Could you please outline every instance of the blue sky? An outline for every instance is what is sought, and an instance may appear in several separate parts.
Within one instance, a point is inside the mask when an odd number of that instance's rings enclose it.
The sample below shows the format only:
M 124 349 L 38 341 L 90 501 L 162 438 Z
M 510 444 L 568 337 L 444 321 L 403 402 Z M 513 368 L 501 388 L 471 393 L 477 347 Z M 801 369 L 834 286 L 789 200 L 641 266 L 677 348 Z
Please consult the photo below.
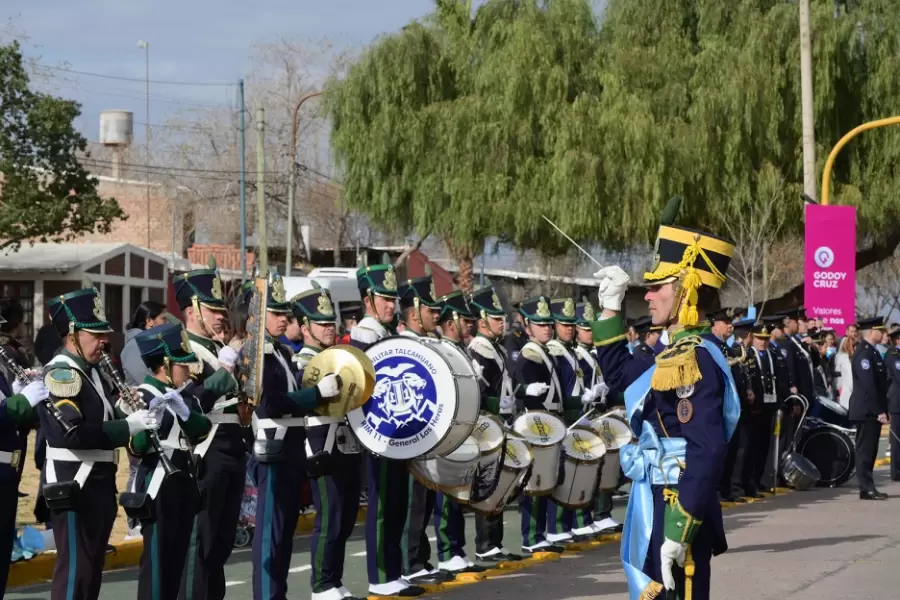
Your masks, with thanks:
M 150 43 L 150 79 L 204 82 L 235 82 L 249 71 L 248 57 L 254 43 L 274 42 L 281 38 L 312 39 L 328 38 L 339 47 L 365 46 L 381 33 L 394 32 L 413 19 L 420 18 L 432 10 L 432 0 L 259 0 L 255 2 L 238 2 L 234 0 L 82 0 L 76 3 L 59 0 L 4 0 L 4 13 L 12 17 L 12 28 L 28 37 L 22 43 L 26 56 L 37 57 L 41 64 L 55 66 L 63 65 L 79 71 L 143 79 L 145 75 L 145 53 L 136 45 L 140 38 Z M 136 122 L 145 122 L 145 83 L 73 75 L 60 71 L 53 71 L 48 90 L 81 102 L 84 113 L 76 125 L 91 141 L 98 138 L 99 111 L 114 108 L 134 111 Z M 160 123 L 186 105 L 228 105 L 235 96 L 235 86 L 176 86 L 151 84 L 151 123 Z M 135 142 L 143 138 L 143 127 L 135 126 Z

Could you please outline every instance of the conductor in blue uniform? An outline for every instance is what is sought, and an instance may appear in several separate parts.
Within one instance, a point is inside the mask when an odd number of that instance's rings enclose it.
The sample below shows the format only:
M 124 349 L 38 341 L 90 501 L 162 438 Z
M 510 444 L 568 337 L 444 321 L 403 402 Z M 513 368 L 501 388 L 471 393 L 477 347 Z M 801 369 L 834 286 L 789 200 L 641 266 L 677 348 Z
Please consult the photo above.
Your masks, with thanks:
M 731 372 L 719 346 L 704 338 L 706 311 L 717 309 L 718 297 L 733 250 L 733 244 L 712 235 L 671 225 L 680 204 L 675 199 L 667 208 L 658 233 L 655 265 L 644 276 L 649 311 L 654 324 L 668 326 L 670 345 L 656 357 L 654 366 L 648 370 L 627 349 L 621 306 L 630 278 L 620 267 L 607 267 L 598 272 L 601 318 L 592 325 L 601 370 L 610 387 L 625 388 L 627 417 L 640 443 L 623 448 L 621 458 L 626 476 L 633 480 L 620 550 L 632 599 L 661 597 L 668 589 L 685 599 L 685 572 L 692 572 L 692 600 L 710 599 L 710 560 L 727 549 L 717 489 L 728 447 L 740 414 L 740 406 Z
M 257 516 L 253 547 L 253 600 L 283 600 L 287 594 L 287 580 L 296 526 L 299 517 L 301 487 L 306 477 L 305 416 L 313 412 L 320 401 L 339 394 L 337 376 L 330 374 L 322 377 L 314 388 L 299 389 L 296 368 L 292 360 L 292 352 L 277 340 L 285 333 L 290 305 L 286 300 L 283 281 L 276 272 L 269 275 L 268 301 L 264 317 L 265 355 L 263 360 L 262 396 L 253 416 L 254 440 L 250 471 L 257 487 Z

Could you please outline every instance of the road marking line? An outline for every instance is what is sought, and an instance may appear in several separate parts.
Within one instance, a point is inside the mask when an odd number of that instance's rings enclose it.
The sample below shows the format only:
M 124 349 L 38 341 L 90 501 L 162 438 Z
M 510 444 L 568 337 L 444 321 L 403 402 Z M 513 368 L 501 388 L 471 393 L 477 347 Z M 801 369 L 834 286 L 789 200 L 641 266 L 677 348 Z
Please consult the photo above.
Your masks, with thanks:
M 291 573 L 297 573 L 306 571 L 311 569 L 311 565 L 301 565 L 301 566 L 290 568 L 289 571 Z
M 229 587 L 237 585 L 241 585 L 246 583 L 246 581 L 226 581 L 225 584 L 226 587 Z

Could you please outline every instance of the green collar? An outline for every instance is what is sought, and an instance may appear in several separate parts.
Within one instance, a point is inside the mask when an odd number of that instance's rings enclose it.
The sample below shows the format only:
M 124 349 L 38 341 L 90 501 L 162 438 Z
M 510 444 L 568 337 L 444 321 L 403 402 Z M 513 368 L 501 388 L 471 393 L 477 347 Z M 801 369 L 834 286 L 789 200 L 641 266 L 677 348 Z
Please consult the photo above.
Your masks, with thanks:
M 189 340 L 193 341 L 198 343 L 213 354 L 217 354 L 218 348 L 215 341 L 210 338 L 186 330 Z
M 303 348 L 303 349 L 307 349 L 316 353 L 317 354 L 322 352 L 322 349 L 316 346 L 305 344 L 304 343 Z
M 163 382 L 157 379 L 151 375 L 146 375 L 143 383 L 151 386 L 163 393 L 169 391 L 168 386 Z
M 89 365 L 82 357 L 65 349 L 63 349 L 61 353 L 65 355 L 74 361 L 78 368 L 85 372 L 85 373 L 89 373 L 93 365 Z
M 699 325 L 693 327 L 677 328 L 672 332 L 670 334 L 669 346 L 673 345 L 680 340 L 690 336 L 698 336 L 706 334 L 711 334 L 711 327 L 707 326 Z

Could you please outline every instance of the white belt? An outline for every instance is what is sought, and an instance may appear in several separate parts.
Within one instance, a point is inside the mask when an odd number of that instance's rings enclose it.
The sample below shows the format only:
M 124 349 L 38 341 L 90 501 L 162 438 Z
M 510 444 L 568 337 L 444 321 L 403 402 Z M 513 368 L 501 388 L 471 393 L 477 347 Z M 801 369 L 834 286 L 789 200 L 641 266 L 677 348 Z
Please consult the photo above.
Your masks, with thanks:
M 255 420 L 255 425 L 256 429 L 273 429 L 280 428 L 303 427 L 307 425 L 307 418 L 299 417 L 292 417 L 290 418 L 282 418 L 274 419 L 264 418 Z
M 312 416 L 310 417 L 306 417 L 306 426 L 309 427 L 325 425 L 338 424 L 342 423 L 344 420 L 343 418 L 329 417 Z
M 0 464 L 9 465 L 17 469 L 21 461 L 21 456 L 22 454 L 20 450 L 16 450 L 11 452 L 5 451 L 0 451 Z
M 47 483 L 57 483 L 54 461 L 69 462 L 76 462 L 80 464 L 74 479 L 83 488 L 95 463 L 117 463 L 117 454 L 115 450 L 74 450 L 52 447 L 47 444 L 46 451 L 45 473 Z
M 240 420 L 238 415 L 234 414 L 212 413 L 207 415 L 207 417 L 212 424 L 240 424 Z

